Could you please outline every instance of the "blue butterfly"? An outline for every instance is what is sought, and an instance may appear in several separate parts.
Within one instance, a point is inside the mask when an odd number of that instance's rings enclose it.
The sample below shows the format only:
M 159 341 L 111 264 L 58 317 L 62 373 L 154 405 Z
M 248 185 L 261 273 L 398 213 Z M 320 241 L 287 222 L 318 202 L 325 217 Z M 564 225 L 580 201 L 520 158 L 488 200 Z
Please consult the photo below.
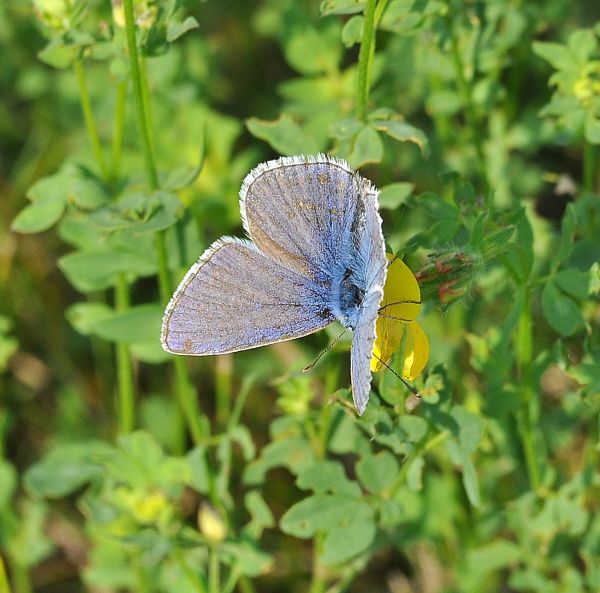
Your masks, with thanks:
M 371 378 L 370 362 L 376 334 L 376 322 L 387 270 L 384 241 L 378 209 L 378 191 L 370 182 L 355 172 L 342 160 L 321 154 L 316 156 L 286 157 L 260 164 L 246 176 L 240 191 L 240 212 L 249 241 L 225 236 L 212 244 L 186 274 L 165 310 L 161 335 L 162 348 L 175 354 L 198 355 L 224 354 L 271 344 L 307 335 L 323 328 L 337 320 L 354 332 L 351 350 L 351 379 L 354 403 L 359 414 L 363 414 L 369 398 Z

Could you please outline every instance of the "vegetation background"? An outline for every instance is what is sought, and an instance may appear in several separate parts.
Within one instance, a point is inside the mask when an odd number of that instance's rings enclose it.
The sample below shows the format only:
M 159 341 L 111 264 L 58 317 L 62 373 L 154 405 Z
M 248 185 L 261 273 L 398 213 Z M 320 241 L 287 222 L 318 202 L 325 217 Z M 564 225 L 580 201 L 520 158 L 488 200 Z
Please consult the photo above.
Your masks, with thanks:
M 600 234 L 600 8 L 597 3 L 562 0 L 282 0 L 243 1 L 119 0 L 4 0 L 0 5 L 0 224 L 0 593 L 137 592 L 483 593 L 490 592 L 597 593 L 600 589 L 600 336 L 599 278 Z M 349 404 L 348 342 L 340 344 L 309 374 L 300 371 L 331 339 L 325 332 L 290 343 L 229 356 L 188 360 L 163 354 L 158 339 L 162 310 L 179 278 L 209 244 L 223 234 L 242 234 L 236 195 L 243 177 L 256 163 L 280 155 L 320 151 L 346 158 L 382 189 L 381 204 L 387 242 L 417 273 L 423 294 L 422 323 L 432 343 L 429 367 L 416 384 L 423 396 L 419 402 L 389 373 L 377 373 L 367 412 L 358 419 Z

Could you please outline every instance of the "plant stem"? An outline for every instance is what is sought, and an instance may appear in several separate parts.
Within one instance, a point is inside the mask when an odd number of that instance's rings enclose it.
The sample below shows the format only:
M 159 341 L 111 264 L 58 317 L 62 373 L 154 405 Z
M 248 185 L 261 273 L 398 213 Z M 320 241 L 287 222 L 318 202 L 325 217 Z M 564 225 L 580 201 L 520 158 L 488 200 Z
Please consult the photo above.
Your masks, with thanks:
M 208 575 L 209 593 L 220 593 L 220 570 L 218 554 L 214 545 L 209 546 L 209 547 L 209 560 Z
M 200 444 L 203 437 L 203 431 L 200 419 L 201 414 L 197 400 L 188 380 L 187 371 L 185 360 L 179 357 L 174 357 L 173 362 L 175 374 L 175 391 L 189 431 L 195 444 Z M 171 290 L 164 230 L 155 233 L 155 249 L 158 267 L 158 278 L 160 298 L 163 305 L 167 304 L 170 298 Z
M 324 593 L 327 587 L 327 583 L 322 573 L 323 570 L 319 561 L 320 550 L 324 535 L 318 531 L 314 538 L 313 545 L 312 577 L 309 590 L 309 593 Z
M 478 162 L 478 173 L 481 179 L 486 199 L 488 199 L 488 194 L 487 177 L 485 171 L 485 157 L 481 140 L 481 129 L 475 111 L 472 98 L 471 86 L 465 77 L 464 66 L 457 37 L 454 30 L 453 23 L 449 15 L 447 21 L 448 29 L 450 33 L 451 51 L 458 86 L 462 101 L 465 106 L 465 115 L 469 133 L 477 154 Z
M 377 0 L 367 0 L 364 16 L 364 20 L 363 33 L 359 52 L 357 78 L 356 115 L 359 120 L 366 121 L 368 100 L 370 87 L 371 70 L 374 53 L 375 43 L 375 11 Z
M 516 339 L 516 352 L 519 375 L 521 402 L 521 408 L 518 415 L 518 423 L 530 486 L 535 491 L 540 487 L 540 471 L 536 451 L 533 429 L 533 419 L 534 391 L 532 383 L 533 339 L 533 330 L 530 307 L 530 300 L 528 288 L 524 288 L 523 307 L 518 321 Z
M 99 136 L 97 127 L 92 108 L 83 65 L 80 59 L 74 60 L 74 68 L 78 84 L 80 97 L 80 101 L 87 133 L 96 160 L 100 169 L 102 176 L 105 180 L 109 178 L 109 173 Z
M 231 404 L 231 395 L 233 371 L 233 357 L 230 355 L 217 356 L 215 362 L 215 384 L 216 406 L 216 421 L 219 426 L 224 428 L 227 423 L 230 414 Z
M 159 189 L 159 180 L 153 152 L 150 133 L 149 112 L 146 95 L 144 91 L 144 76 L 140 67 L 140 61 L 137 49 L 133 4 L 132 0 L 124 0 L 124 7 L 130 64 L 134 95 L 137 121 L 140 134 L 148 183 L 151 190 L 155 191 Z M 175 357 L 173 363 L 175 374 L 175 389 L 178 400 L 190 432 L 195 444 L 200 444 L 203 434 L 198 403 L 188 381 L 187 369 L 183 359 Z M 171 284 L 167 258 L 165 231 L 160 231 L 155 234 L 155 249 L 158 267 L 158 277 L 161 302 L 165 305 L 169 302 L 171 291 Z
M 584 189 L 591 192 L 594 191 L 596 174 L 597 174 L 596 167 L 596 146 L 584 140 L 583 153 L 583 183 Z
M 0 593 L 11 593 L 11 590 L 6 573 L 3 559 L 0 554 Z
M 135 423 L 135 397 L 133 367 L 128 344 L 122 343 L 117 343 L 116 348 L 118 394 L 117 394 L 119 413 L 119 432 L 122 434 L 127 434 L 133 431 Z M 121 313 L 125 311 L 129 308 L 130 304 L 129 285 L 125 276 L 122 272 L 118 277 L 115 292 L 115 303 L 117 312 Z
M 20 563 L 15 561 L 16 562 L 11 562 L 12 576 L 15 593 L 33 593 L 33 587 L 27 567 Z
M 111 173 L 112 179 L 118 179 L 120 172 L 122 151 L 124 131 L 124 124 L 126 109 L 128 84 L 126 79 L 118 83 L 117 88 L 115 111 L 115 120 L 114 124 L 111 151 L 112 161 L 111 165 L 112 169 Z
M 187 578 L 194 586 L 199 593 L 208 593 L 206 586 L 203 580 L 190 566 L 184 556 L 180 548 L 173 546 L 172 553 L 174 558 Z
M 139 129 L 147 177 L 150 189 L 154 191 L 159 187 L 157 170 L 154 158 L 150 136 L 148 107 L 144 98 L 144 92 L 137 46 L 133 4 L 133 0 L 124 0 L 124 10 L 126 25 L 126 31 L 132 82 L 133 86 L 134 99 L 136 107 L 136 117 Z
M 404 483 L 410 466 L 417 457 L 426 455 L 430 451 L 436 447 L 450 436 L 449 430 L 443 430 L 427 441 L 423 441 L 406 457 L 398 474 L 395 482 L 391 487 L 389 491 L 389 498 L 393 499 Z

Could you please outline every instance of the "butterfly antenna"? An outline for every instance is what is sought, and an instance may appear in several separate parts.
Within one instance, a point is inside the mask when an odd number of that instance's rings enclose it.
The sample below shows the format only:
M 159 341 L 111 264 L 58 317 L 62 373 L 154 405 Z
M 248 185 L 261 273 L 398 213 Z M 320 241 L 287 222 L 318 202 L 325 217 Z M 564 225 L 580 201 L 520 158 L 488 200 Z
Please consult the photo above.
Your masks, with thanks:
M 401 376 L 385 362 L 377 355 L 374 352 L 373 355 L 377 360 L 397 377 L 414 396 L 421 398 L 421 396 L 417 390 Z
M 411 300 L 398 300 L 400 301 L 396 301 L 388 303 L 387 303 L 379 308 L 379 313 L 388 307 L 395 306 L 393 305 L 410 304 L 420 305 L 422 304 L 420 300 L 419 301 Z
M 322 351 L 321 351 L 319 355 L 314 359 L 312 363 L 311 363 L 303 369 L 303 372 L 306 372 L 312 369 L 326 353 L 330 351 L 331 349 L 347 331 L 347 329 L 345 329 Z

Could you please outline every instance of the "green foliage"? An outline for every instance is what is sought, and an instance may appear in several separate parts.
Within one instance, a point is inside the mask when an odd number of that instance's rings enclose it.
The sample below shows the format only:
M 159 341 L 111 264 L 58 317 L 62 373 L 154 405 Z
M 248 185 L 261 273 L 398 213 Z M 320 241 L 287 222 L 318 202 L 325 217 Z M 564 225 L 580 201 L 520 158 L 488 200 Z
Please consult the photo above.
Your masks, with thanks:
M 31 593 L 45 590 L 210 593 L 307 590 L 313 593 L 414 590 L 460 593 L 516 592 L 591 593 L 600 590 L 599 444 L 600 384 L 600 188 L 597 147 L 600 142 L 600 13 L 593 3 L 437 0 L 266 0 L 255 5 L 175 0 L 35 0 L 0 4 L 0 83 L 0 168 L 4 200 L 0 213 L 0 301 L 0 593 Z M 327 344 L 325 335 L 213 359 L 177 359 L 160 349 L 161 315 L 176 283 L 207 246 L 223 234 L 240 236 L 238 185 L 252 166 L 277 154 L 309 154 L 323 151 L 346 159 L 379 187 L 385 241 L 415 272 L 423 298 L 420 321 L 430 339 L 430 363 L 415 385 L 417 399 L 388 370 L 375 374 L 370 401 L 362 418 L 355 415 L 348 386 L 346 337 L 309 373 L 299 373 Z M 402 373 L 402 361 L 391 359 L 391 371 Z

